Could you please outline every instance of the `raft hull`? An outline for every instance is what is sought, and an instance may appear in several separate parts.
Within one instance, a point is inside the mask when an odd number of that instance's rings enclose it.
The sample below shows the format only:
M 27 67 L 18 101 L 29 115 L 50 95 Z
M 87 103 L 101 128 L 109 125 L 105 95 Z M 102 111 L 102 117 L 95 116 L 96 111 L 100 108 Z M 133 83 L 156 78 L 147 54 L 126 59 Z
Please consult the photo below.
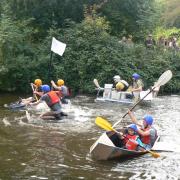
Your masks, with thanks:
M 123 159 L 136 157 L 144 154 L 148 152 L 133 151 L 129 151 L 129 150 L 117 147 L 114 147 L 99 143 L 98 143 L 96 147 L 95 147 L 91 153 L 93 158 L 97 160 L 109 160 L 114 159 L 119 160 Z
M 114 159 L 119 160 L 123 160 L 127 158 L 127 159 L 143 155 L 144 154 L 149 153 L 146 151 L 133 151 L 125 149 L 121 147 L 117 147 L 108 136 L 106 131 L 106 133 L 103 133 L 100 137 L 90 148 L 90 153 L 93 159 L 100 160 L 109 160 Z M 119 140 L 120 142 L 120 139 Z
M 135 93 L 135 91 L 133 94 L 129 92 L 125 92 L 121 91 L 119 92 L 115 90 L 109 89 L 104 89 L 103 95 L 101 96 L 99 96 L 99 91 L 97 94 L 97 99 L 96 97 L 95 102 L 110 102 L 124 104 L 133 104 L 137 101 L 141 99 L 143 99 L 143 102 L 148 103 L 150 103 L 153 99 L 152 93 L 148 94 L 144 99 L 144 96 L 148 93 L 149 93 L 148 89 L 147 91 L 143 91 L 139 93 Z

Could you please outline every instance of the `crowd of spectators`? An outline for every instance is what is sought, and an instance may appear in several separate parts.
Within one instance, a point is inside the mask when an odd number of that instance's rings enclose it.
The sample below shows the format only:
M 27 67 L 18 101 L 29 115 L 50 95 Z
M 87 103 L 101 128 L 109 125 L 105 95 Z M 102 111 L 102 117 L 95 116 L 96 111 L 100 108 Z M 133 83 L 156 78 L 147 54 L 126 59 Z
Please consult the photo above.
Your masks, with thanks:
M 147 48 L 151 48 L 152 47 L 157 46 L 167 49 L 173 49 L 179 51 L 180 49 L 179 45 L 178 44 L 177 39 L 176 37 L 172 37 L 166 38 L 163 36 L 159 37 L 159 38 L 156 42 L 153 38 L 151 34 L 149 34 L 145 41 L 145 45 Z
M 160 46 L 171 49 L 180 50 L 180 48 L 177 42 L 177 38 L 176 37 L 172 37 L 166 38 L 162 36 L 158 39 L 157 45 Z
M 132 46 L 133 44 L 132 35 L 130 35 L 126 38 L 124 35 L 122 38 L 119 42 L 120 43 Z
M 148 48 L 162 47 L 163 48 L 166 50 L 167 49 L 173 49 L 179 51 L 180 51 L 180 46 L 178 45 L 177 38 L 173 36 L 168 38 L 166 38 L 163 36 L 159 37 L 159 38 L 156 42 L 155 40 L 152 35 L 153 34 L 149 34 L 145 40 L 145 46 Z M 135 43 L 133 43 L 133 39 L 132 35 L 130 35 L 127 37 L 123 36 L 121 40 L 120 39 L 119 43 L 129 45 L 127 46 L 131 46 Z

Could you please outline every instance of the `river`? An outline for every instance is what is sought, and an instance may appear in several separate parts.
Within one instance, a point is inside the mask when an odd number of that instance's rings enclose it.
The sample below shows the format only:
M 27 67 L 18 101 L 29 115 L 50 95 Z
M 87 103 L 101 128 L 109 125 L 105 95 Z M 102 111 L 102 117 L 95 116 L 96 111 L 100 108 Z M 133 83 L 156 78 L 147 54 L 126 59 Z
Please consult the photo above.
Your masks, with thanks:
M 129 107 L 115 104 L 105 104 L 95 103 L 93 97 L 79 96 L 71 99 L 71 104 L 68 111 L 69 117 L 57 123 L 53 122 L 41 121 L 31 111 L 32 122 L 27 121 L 24 111 L 13 111 L 4 107 L 4 105 L 14 101 L 18 98 L 16 95 L 0 94 L 0 179 L 48 179 L 66 180 L 71 179 L 91 179 L 89 180 L 119 179 L 123 180 L 128 179 L 132 180 L 137 179 L 180 180 L 180 153 L 176 152 L 161 152 L 159 158 L 153 158 L 150 153 L 134 159 L 121 162 L 116 160 L 108 161 L 97 161 L 91 158 L 89 151 L 90 147 L 102 133 L 104 130 L 96 126 L 94 122 L 97 116 L 102 116 L 107 118 L 112 124 L 118 121 Z M 141 118 L 143 115 L 148 113 L 153 114 L 155 121 L 155 125 L 164 141 L 170 142 L 180 146 L 180 138 L 177 137 L 180 135 L 180 96 L 176 95 L 170 96 L 161 96 L 154 100 L 152 104 L 147 106 L 137 106 L 134 111 L 137 118 Z M 126 125 L 130 122 L 127 116 L 120 125 Z

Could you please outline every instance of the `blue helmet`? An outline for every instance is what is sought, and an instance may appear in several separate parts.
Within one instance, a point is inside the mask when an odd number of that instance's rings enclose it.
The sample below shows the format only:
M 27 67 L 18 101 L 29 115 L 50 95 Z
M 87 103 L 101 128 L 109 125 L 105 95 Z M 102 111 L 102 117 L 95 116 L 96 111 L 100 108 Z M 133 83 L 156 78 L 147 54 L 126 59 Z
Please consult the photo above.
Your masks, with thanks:
M 146 122 L 148 125 L 152 125 L 153 121 L 153 117 L 150 115 L 145 115 L 143 118 Z
M 46 93 L 50 91 L 50 86 L 48 85 L 42 85 L 41 87 L 42 91 Z
M 135 73 L 131 76 L 136 80 L 140 78 L 140 75 L 136 73 Z
M 127 127 L 130 128 L 137 132 L 138 129 L 137 128 L 136 124 L 131 124 Z

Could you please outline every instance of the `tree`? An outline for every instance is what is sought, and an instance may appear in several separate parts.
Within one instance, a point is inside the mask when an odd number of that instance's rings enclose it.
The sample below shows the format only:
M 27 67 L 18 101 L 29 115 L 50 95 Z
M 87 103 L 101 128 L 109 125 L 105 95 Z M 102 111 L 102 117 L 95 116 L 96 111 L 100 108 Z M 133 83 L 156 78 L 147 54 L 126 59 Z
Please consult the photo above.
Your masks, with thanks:
M 166 26 L 169 27 L 176 26 L 174 27 L 180 28 L 180 1 L 178 0 L 163 0 L 164 6 L 164 12 L 162 18 L 164 21 Z
M 136 37 L 136 39 L 140 39 L 138 38 L 144 39 L 144 37 L 147 33 L 152 31 L 156 27 L 159 22 L 160 12 L 160 8 L 156 2 L 155 0 L 146 0 L 148 1 L 140 0 L 114 0 L 112 1 L 108 1 L 104 6 L 102 9 L 102 15 L 105 15 L 110 24 L 112 30 L 112 34 L 119 36 L 129 35 L 130 34 Z

